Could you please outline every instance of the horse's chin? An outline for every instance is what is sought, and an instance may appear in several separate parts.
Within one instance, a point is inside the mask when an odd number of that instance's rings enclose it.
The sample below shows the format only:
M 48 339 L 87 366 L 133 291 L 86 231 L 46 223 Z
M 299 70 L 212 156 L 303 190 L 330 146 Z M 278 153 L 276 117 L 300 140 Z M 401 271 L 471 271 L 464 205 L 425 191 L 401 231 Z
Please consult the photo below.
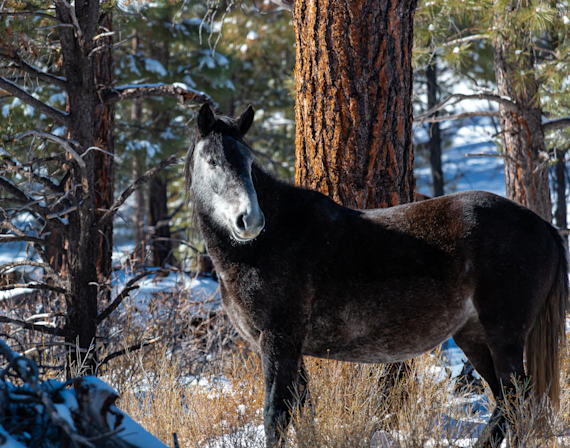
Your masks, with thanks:
M 262 228 L 261 230 L 256 234 L 252 236 L 248 236 L 246 237 L 238 235 L 235 231 L 232 230 L 231 235 L 233 239 L 239 243 L 247 243 L 252 241 L 258 237 L 261 232 Z

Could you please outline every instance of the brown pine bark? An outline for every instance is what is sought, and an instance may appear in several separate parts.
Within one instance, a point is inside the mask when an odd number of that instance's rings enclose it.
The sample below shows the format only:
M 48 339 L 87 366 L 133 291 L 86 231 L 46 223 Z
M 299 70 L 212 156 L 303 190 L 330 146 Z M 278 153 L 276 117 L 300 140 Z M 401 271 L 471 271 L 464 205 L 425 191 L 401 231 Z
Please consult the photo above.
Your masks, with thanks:
M 342 2 L 338 0 L 297 0 L 293 12 L 296 37 L 296 183 L 319 191 L 330 196 L 338 203 L 355 208 L 377 208 L 412 202 L 414 193 L 412 130 L 412 103 L 411 99 L 413 75 L 411 66 L 413 23 L 416 0 L 367 0 L 356 2 Z
M 495 75 L 499 95 L 510 97 L 520 109 L 516 112 L 510 111 L 500 104 L 501 138 L 505 169 L 506 191 L 509 198 L 529 208 L 550 222 L 552 218 L 552 209 L 548 173 L 546 146 L 541 124 L 541 105 L 535 98 L 537 91 L 537 85 L 532 73 L 534 62 L 531 37 L 521 32 L 521 35 L 503 36 L 496 39 L 494 44 Z M 511 62 L 507 60 L 507 54 L 521 48 L 522 54 L 517 61 Z

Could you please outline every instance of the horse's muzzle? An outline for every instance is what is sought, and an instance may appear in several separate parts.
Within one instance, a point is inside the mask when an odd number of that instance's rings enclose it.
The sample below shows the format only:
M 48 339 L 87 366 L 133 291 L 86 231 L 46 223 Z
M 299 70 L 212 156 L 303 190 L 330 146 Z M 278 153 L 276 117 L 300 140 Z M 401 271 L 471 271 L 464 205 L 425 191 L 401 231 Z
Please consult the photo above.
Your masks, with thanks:
M 260 209 L 258 212 L 246 213 L 242 213 L 237 217 L 233 230 L 233 235 L 235 239 L 241 242 L 245 242 L 255 239 L 261 232 L 265 225 L 265 219 L 263 214 Z

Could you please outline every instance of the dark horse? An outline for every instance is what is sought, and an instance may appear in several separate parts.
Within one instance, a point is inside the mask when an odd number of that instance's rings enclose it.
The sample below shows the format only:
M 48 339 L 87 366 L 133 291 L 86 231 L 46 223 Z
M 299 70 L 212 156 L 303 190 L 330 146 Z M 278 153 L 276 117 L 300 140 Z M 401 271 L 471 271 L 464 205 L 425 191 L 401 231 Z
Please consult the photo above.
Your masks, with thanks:
M 306 382 L 302 364 L 302 355 L 365 363 L 396 363 L 427 352 L 452 336 L 490 386 L 498 402 L 513 388 L 511 376 L 524 380 L 523 353 L 526 345 L 527 375 L 531 375 L 536 393 L 549 393 L 555 403 L 559 394 L 559 342 L 564 336 L 564 320 L 568 295 L 566 254 L 560 236 L 551 225 L 526 208 L 488 192 L 472 191 L 386 209 L 354 210 L 340 206 L 322 194 L 280 182 L 254 164 L 251 150 L 243 138 L 254 120 L 251 106 L 236 119 L 214 115 L 206 104 L 198 112 L 196 137 L 186 159 L 187 186 L 205 243 L 219 275 L 223 303 L 235 326 L 260 356 L 265 380 L 265 430 L 268 446 L 278 445 L 290 418 L 289 408 L 304 397 L 294 391 L 305 390 Z M 506 421 L 498 406 L 477 445 L 490 446 L 503 438 Z

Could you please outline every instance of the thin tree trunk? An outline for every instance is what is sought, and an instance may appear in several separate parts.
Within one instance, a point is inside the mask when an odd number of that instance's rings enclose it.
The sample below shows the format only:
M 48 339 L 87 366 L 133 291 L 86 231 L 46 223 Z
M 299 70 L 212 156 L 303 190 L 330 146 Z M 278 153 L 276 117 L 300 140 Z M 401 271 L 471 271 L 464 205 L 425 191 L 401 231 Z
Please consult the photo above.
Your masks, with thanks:
M 114 157 L 101 151 L 95 151 L 94 157 L 95 169 L 95 204 L 98 210 L 97 215 L 97 221 L 110 208 L 114 200 Z M 115 110 L 114 105 L 108 105 L 101 103 L 96 97 L 95 118 L 95 146 L 110 154 L 114 154 L 114 120 Z M 110 278 L 112 268 L 113 224 L 111 220 L 102 231 L 98 242 L 97 267 L 98 281 L 102 289 L 103 297 L 109 299 L 111 290 L 107 284 Z M 94 59 L 95 84 L 97 89 L 111 88 L 113 84 L 113 60 L 111 47 L 113 39 L 112 35 L 100 38 L 101 44 L 105 46 L 95 54 Z M 112 13 L 107 13 L 100 21 L 100 25 L 105 33 L 112 30 Z
M 296 38 L 296 183 L 322 192 L 345 206 L 360 208 L 386 207 L 413 201 L 414 190 L 412 134 L 412 104 L 411 97 L 413 76 L 411 62 L 414 12 L 417 0 L 388 1 L 366 0 L 358 2 L 343 2 L 339 0 L 297 0 L 293 13 Z
M 541 110 L 539 102 L 535 99 L 537 92 L 537 85 L 532 72 L 534 62 L 531 37 L 523 34 L 519 36 L 509 36 L 497 37 L 494 44 L 495 76 L 499 95 L 509 97 L 515 101 L 519 108 L 518 112 L 508 111 L 503 105 L 499 106 L 500 113 L 502 150 L 504 156 L 506 191 L 509 198 L 529 208 L 550 222 L 552 218 L 552 208 L 548 172 L 548 165 L 544 163 L 547 159 L 546 146 L 541 124 Z M 517 61 L 511 62 L 506 58 L 518 48 L 523 51 Z
M 135 260 L 135 265 L 139 266 L 144 264 L 146 235 L 145 230 L 145 204 L 143 188 L 140 188 L 134 192 L 134 198 L 135 202 L 132 222 L 136 249 L 134 254 Z M 133 158 L 132 174 L 133 172 L 133 182 L 140 178 L 144 173 L 144 167 L 141 162 L 134 153 Z
M 173 264 L 172 245 L 169 223 L 170 218 L 168 213 L 167 204 L 167 184 L 161 176 L 155 176 L 150 180 L 149 197 L 149 213 L 150 223 L 153 230 L 152 245 L 154 266 L 163 268 L 166 263 Z
M 430 123 L 430 129 L 429 140 L 430 162 L 432 175 L 433 195 L 435 197 L 444 195 L 444 182 L 441 157 L 442 155 L 442 146 L 439 123 Z M 436 61 L 434 55 L 434 59 L 428 64 L 426 71 L 428 103 L 428 110 L 437 106 L 438 102 L 437 67 Z
M 70 116 L 70 125 L 68 130 L 72 139 L 78 142 L 78 149 L 87 168 L 74 170 L 70 185 L 82 185 L 82 189 L 75 189 L 72 198 L 78 205 L 77 212 L 68 214 L 68 247 L 74 246 L 67 253 L 66 261 L 70 292 L 66 297 L 67 314 L 65 328 L 75 335 L 65 337 L 66 341 L 84 350 L 88 349 L 95 340 L 97 328 L 96 315 L 97 317 L 98 287 L 97 262 L 99 250 L 99 238 L 94 228 L 95 218 L 95 163 L 94 151 L 86 152 L 95 142 L 94 114 L 95 110 L 96 90 L 94 82 L 94 64 L 89 54 L 93 49 L 93 39 L 98 29 L 99 2 L 95 0 L 75 3 L 76 16 L 83 33 L 85 44 L 81 45 L 73 30 L 67 26 L 59 29 L 63 58 L 63 65 L 68 85 L 68 108 Z M 72 23 L 69 10 L 62 3 L 56 3 L 56 17 L 66 23 Z M 71 362 L 79 363 L 78 353 L 71 353 Z M 91 359 L 84 364 L 88 367 L 93 366 L 95 362 Z
M 567 214 L 566 185 L 566 162 L 565 157 L 567 153 L 566 151 L 556 150 L 557 160 L 555 167 L 555 181 L 557 198 L 555 215 L 554 216 L 556 224 L 560 229 L 568 229 Z M 564 240 L 568 250 L 568 235 L 564 235 Z

